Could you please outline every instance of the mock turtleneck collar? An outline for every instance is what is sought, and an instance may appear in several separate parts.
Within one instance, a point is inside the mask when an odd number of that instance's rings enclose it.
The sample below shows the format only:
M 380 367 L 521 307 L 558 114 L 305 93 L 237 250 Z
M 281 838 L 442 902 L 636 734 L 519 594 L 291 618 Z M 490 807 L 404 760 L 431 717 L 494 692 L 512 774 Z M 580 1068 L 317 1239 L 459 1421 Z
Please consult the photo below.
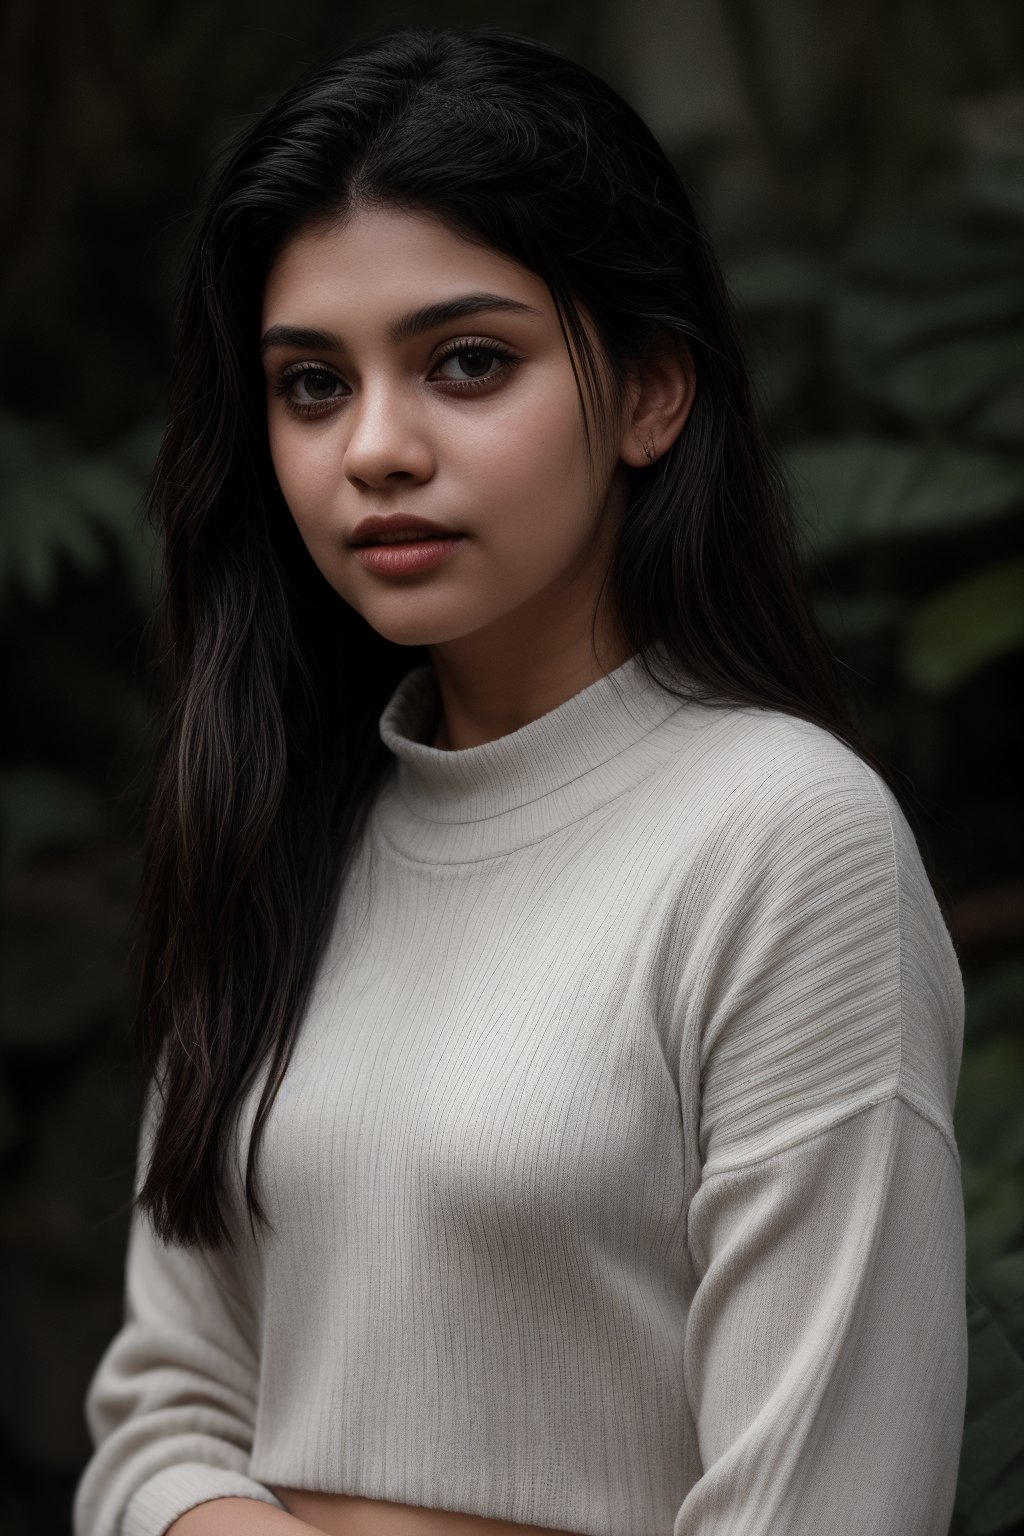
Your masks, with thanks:
M 576 820 L 638 783 L 675 749 L 670 733 L 658 730 L 687 706 L 648 678 L 636 655 L 538 719 L 490 742 L 460 750 L 445 750 L 431 745 L 440 719 L 441 697 L 436 675 L 429 662 L 414 668 L 401 679 L 379 718 L 379 734 L 397 760 L 378 796 L 373 819 L 387 842 L 409 858 L 428 863 L 460 863 L 490 857 L 535 841 Z M 659 642 L 649 652 L 655 672 L 668 676 L 675 686 L 694 686 L 672 663 Z

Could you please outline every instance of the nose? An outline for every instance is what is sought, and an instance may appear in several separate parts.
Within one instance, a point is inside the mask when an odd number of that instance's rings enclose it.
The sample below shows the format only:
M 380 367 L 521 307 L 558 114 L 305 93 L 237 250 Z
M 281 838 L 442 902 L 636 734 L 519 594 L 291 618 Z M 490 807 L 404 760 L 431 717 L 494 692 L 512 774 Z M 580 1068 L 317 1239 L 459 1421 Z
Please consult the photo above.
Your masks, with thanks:
M 352 396 L 345 413 L 348 436 L 344 451 L 343 468 L 346 476 L 353 485 L 377 489 L 400 480 L 425 481 L 434 473 L 434 451 L 429 438 L 423 412 L 411 391 L 397 383 L 384 383 L 362 388 Z

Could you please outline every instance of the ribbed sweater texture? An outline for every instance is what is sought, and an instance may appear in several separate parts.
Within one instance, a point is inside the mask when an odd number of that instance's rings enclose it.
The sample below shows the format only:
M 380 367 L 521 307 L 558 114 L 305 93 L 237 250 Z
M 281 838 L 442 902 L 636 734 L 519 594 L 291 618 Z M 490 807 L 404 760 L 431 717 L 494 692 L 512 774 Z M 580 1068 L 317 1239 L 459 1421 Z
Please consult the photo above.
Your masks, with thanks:
M 249 1228 L 241 1190 L 258 1083 L 237 1120 L 227 1197 L 236 1250 L 164 1246 L 134 1210 L 127 1249 L 124 1321 L 97 1365 L 84 1406 L 94 1450 L 74 1493 L 73 1536 L 159 1536 L 193 1505 L 231 1494 L 282 1506 L 270 1486 L 342 1493 L 601 1536 L 945 1536 L 952 1512 L 964 1418 L 967 1366 L 964 1209 L 953 1114 L 962 1049 L 964 996 L 957 956 L 908 822 L 880 777 L 826 729 L 770 708 L 677 699 L 633 657 L 540 718 L 484 745 L 448 752 L 434 745 L 441 698 L 431 665 L 403 677 L 379 719 L 391 758 L 350 865 L 293 1057 L 267 1124 L 258 1169 L 273 1232 Z M 150 1135 L 150 1095 L 138 1137 L 137 1191 Z

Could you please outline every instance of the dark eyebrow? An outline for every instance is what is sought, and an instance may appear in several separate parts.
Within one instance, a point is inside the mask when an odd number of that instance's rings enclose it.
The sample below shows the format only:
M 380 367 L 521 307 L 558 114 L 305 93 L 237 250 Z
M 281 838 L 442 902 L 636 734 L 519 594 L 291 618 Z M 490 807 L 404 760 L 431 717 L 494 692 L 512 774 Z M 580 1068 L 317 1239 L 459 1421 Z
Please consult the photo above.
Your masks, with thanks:
M 455 320 L 486 311 L 538 315 L 540 311 L 521 301 L 487 292 L 476 292 L 437 302 L 402 316 L 389 325 L 387 334 L 390 341 L 397 343 Z M 344 350 L 342 342 L 330 332 L 286 325 L 270 326 L 261 341 L 261 355 L 276 346 L 292 345 L 340 352 Z

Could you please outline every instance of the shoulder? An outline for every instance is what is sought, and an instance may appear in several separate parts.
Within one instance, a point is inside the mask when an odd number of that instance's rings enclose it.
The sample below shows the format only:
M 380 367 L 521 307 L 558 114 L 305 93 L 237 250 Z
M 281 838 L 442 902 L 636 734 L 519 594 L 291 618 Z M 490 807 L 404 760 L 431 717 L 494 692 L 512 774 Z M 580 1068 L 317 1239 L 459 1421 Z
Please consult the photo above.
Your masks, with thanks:
M 844 850 L 873 855 L 881 865 L 892 865 L 897 847 L 904 853 L 907 834 L 914 841 L 896 797 L 877 773 L 846 743 L 818 724 L 776 710 L 739 707 L 702 708 L 689 718 L 685 709 L 673 720 L 676 749 L 659 771 L 660 814 L 684 828 L 700 828 L 720 859 L 753 871 L 765 855 L 826 859 Z
M 749 903 L 785 923 L 814 907 L 818 926 L 840 932 L 855 918 L 873 916 L 877 931 L 903 941 L 900 965 L 913 964 L 919 951 L 941 960 L 946 980 L 958 968 L 950 936 L 913 830 L 893 789 L 852 747 L 818 724 L 772 710 L 737 708 L 709 714 L 692 747 L 669 764 L 662 782 L 662 814 L 674 815 L 680 828 L 688 817 L 701 827 L 700 846 L 689 853 L 699 858 L 717 890 L 728 893 L 728 910 L 734 916 Z
M 786 1081 L 795 1120 L 806 1130 L 872 1096 L 901 1095 L 939 1126 L 948 1141 L 962 1045 L 963 991 L 957 956 L 911 828 L 892 789 L 850 746 L 813 722 L 766 710 L 709 711 L 689 747 L 663 771 L 663 813 L 677 816 L 671 933 L 673 1004 L 692 1029 L 693 1067 L 702 1077 L 709 1121 L 738 1095 L 758 1103 L 757 1123 L 767 1125 L 779 1110 L 766 1085 Z M 701 824 L 698 838 L 683 833 L 684 807 Z

